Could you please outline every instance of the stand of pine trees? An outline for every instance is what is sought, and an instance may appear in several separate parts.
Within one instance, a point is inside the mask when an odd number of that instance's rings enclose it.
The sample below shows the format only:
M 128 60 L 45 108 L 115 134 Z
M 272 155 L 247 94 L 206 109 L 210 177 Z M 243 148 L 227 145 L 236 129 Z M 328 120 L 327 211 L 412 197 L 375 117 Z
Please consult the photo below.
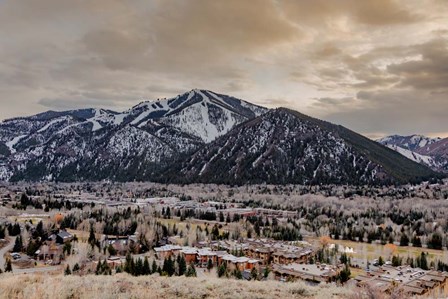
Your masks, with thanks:
M 121 270 L 134 276 L 149 275 L 156 273 L 166 276 L 196 276 L 196 271 L 193 264 L 192 264 L 187 267 L 187 264 L 183 256 L 179 255 L 174 259 L 170 257 L 164 259 L 162 267 L 158 266 L 156 261 L 154 259 L 151 265 L 147 257 L 143 259 L 133 259 L 131 255 L 128 252 L 123 268 L 117 268 L 117 272 L 121 272 Z

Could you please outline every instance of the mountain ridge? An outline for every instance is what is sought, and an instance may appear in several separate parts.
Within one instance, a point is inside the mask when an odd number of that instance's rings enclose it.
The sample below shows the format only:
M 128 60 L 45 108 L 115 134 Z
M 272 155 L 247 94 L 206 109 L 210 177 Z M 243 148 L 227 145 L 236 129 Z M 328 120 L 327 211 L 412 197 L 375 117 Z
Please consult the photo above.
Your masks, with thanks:
M 436 171 L 448 172 L 448 138 L 438 138 L 440 137 L 433 138 L 421 135 L 414 134 L 409 136 L 393 135 L 382 138 L 376 141 L 419 163 L 426 165 Z
M 36 179 L 35 175 L 24 171 L 28 164 L 34 170 L 41 168 L 66 173 L 63 169 L 73 164 L 72 168 L 79 169 L 95 156 L 100 160 L 104 157 L 110 157 L 112 153 L 125 153 L 116 148 L 132 144 L 136 150 L 118 158 L 126 160 L 131 158 L 143 161 L 138 169 L 145 166 L 153 168 L 152 163 L 166 163 L 153 154 L 160 151 L 167 155 L 167 159 L 182 152 L 187 152 L 227 132 L 234 125 L 263 112 L 266 108 L 254 105 L 232 97 L 224 96 L 204 90 L 193 90 L 172 98 L 149 102 L 143 102 L 123 112 L 117 112 L 105 109 L 91 108 L 57 112 L 49 111 L 28 117 L 14 118 L 3 121 L 0 125 L 0 179 L 5 180 Z M 71 170 L 74 179 L 83 179 L 79 171 Z M 106 142 L 116 132 L 121 139 L 119 143 L 118 138 L 112 139 L 116 144 Z M 116 178 L 111 169 L 104 177 Z M 128 136 L 124 137 L 120 135 L 121 130 L 127 130 Z M 128 161 L 124 168 L 130 168 L 132 163 Z M 94 180 L 97 175 L 91 174 L 87 177 Z M 118 171 L 117 176 L 127 177 L 119 173 L 128 171 Z M 221 103 L 215 104 L 220 100 L 229 104 L 226 105 Z M 194 97 L 196 102 L 187 102 Z M 121 166 L 125 161 L 116 161 Z M 93 165 L 103 163 L 92 161 Z M 213 96 L 213 103 L 208 99 Z M 142 141 L 146 138 L 147 142 Z
M 434 175 L 432 171 L 367 138 L 341 126 L 313 118 L 298 112 L 285 108 L 277 108 L 237 126 L 231 131 L 200 149 L 189 158 L 185 159 L 179 167 L 167 171 L 161 178 L 162 182 L 184 183 L 199 182 L 203 183 L 234 184 L 241 182 L 283 184 L 296 183 L 303 184 L 334 183 L 369 184 L 379 181 L 391 183 L 417 180 Z
M 228 150 L 224 144 L 218 145 L 221 139 L 230 138 L 240 145 L 240 150 L 228 155 L 229 161 L 237 158 L 241 160 L 253 150 L 266 151 L 265 156 L 273 158 L 271 162 L 262 156 L 257 163 L 262 163 L 264 175 L 256 176 L 249 170 L 255 168 L 246 163 L 247 169 L 240 169 L 238 173 L 247 173 L 239 177 L 235 170 L 225 168 L 226 160 L 222 164 L 222 169 L 217 168 L 215 175 L 224 178 L 221 182 L 239 183 L 266 182 L 289 183 L 352 183 L 356 184 L 391 183 L 404 183 L 438 176 L 436 173 L 407 159 L 391 150 L 348 129 L 286 108 L 269 109 L 226 95 L 207 90 L 194 89 L 175 97 L 151 101 L 144 101 L 123 112 L 97 108 L 92 108 L 64 111 L 48 111 L 28 117 L 14 118 L 0 122 L 0 180 L 21 181 L 51 180 L 64 181 L 89 180 L 112 180 L 120 181 L 139 180 L 184 181 L 178 178 L 179 174 L 191 176 L 191 182 L 203 180 L 198 177 L 198 166 L 189 164 L 191 157 L 198 157 L 198 153 L 214 146 L 222 151 Z M 267 132 L 268 127 L 272 129 L 270 148 L 262 148 L 251 138 Z M 187 165 L 183 173 L 178 165 Z M 228 179 L 231 172 L 237 180 Z M 251 136 L 246 135 L 252 129 Z

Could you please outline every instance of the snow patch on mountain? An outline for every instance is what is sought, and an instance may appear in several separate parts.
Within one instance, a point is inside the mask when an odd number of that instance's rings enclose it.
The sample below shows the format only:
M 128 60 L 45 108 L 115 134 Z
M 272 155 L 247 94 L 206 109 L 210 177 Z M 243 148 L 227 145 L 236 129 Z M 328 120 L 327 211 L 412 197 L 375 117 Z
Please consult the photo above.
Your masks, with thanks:
M 16 149 L 14 147 L 19 141 L 28 136 L 26 135 L 21 135 L 16 137 L 15 137 L 10 141 L 6 143 L 6 145 L 9 149 L 11 153 L 15 153 L 16 151 Z
M 427 146 L 440 140 L 440 138 L 433 138 L 421 135 L 415 135 L 405 136 L 395 135 L 387 136 L 376 141 L 384 145 L 389 145 L 387 144 L 395 145 L 408 150 L 415 151 L 423 147 Z
M 396 151 L 402 155 L 415 162 L 423 164 L 429 167 L 436 168 L 440 166 L 432 157 L 423 155 L 417 153 L 401 147 L 394 145 L 390 144 L 386 144 L 386 146 Z
M 115 115 L 113 120 L 113 124 L 117 126 L 122 124 L 124 120 L 128 115 L 127 113 L 121 113 L 116 115 Z
M 36 132 L 41 133 L 45 131 L 50 128 L 53 124 L 56 124 L 61 122 L 65 120 L 67 118 L 63 117 L 62 118 L 58 118 L 53 120 L 49 122 L 43 127 Z

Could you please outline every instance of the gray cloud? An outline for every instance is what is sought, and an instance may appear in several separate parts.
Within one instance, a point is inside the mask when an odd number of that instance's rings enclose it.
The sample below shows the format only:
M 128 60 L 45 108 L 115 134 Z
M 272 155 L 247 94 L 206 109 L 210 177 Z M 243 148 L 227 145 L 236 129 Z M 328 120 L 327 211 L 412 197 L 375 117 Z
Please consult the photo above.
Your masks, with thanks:
M 62 98 L 43 98 L 38 101 L 39 104 L 50 109 L 61 110 L 67 110 L 78 109 L 88 107 L 92 107 L 96 108 L 103 107 L 104 103 L 104 100 L 94 99 L 96 98 L 73 97 L 67 97 Z
M 434 0 L 382 0 L 362 1 L 352 0 L 330 1 L 280 0 L 226 1 L 188 0 L 133 0 L 126 2 L 118 0 L 96 0 L 62 1 L 58 0 L 24 1 L 5 0 L 0 2 L 0 93 L 0 118 L 31 114 L 47 109 L 69 109 L 92 106 L 123 110 L 143 99 L 169 97 L 192 88 L 206 88 L 244 98 L 269 107 L 285 106 L 347 125 L 366 134 L 388 133 L 448 131 L 441 112 L 448 108 L 446 101 L 448 76 L 447 71 L 448 9 L 444 1 Z M 409 122 L 407 115 L 415 119 Z
M 318 110 L 327 110 L 326 119 L 336 123 L 345 125 L 367 135 L 371 134 L 382 135 L 398 132 L 402 134 L 416 134 L 414 133 L 437 135 L 445 136 L 448 128 L 448 119 L 445 112 L 447 107 L 446 98 L 446 94 L 435 95 L 425 91 L 405 90 L 381 90 L 376 92 L 364 91 L 358 92 L 357 96 L 353 98 L 337 99 L 339 98 L 323 98 L 317 99 L 314 103 Z
M 371 132 L 389 134 L 395 131 L 407 134 L 419 133 L 424 134 L 436 134 L 447 135 L 448 121 L 444 112 L 448 110 L 448 103 L 446 99 L 448 92 L 448 58 L 447 39 L 437 38 L 422 44 L 418 44 L 401 49 L 393 48 L 376 49 L 369 53 L 356 58 L 347 56 L 344 60 L 344 69 L 352 74 L 353 78 L 362 81 L 353 83 L 350 87 L 355 93 L 355 97 L 337 98 L 329 97 L 315 99 L 311 107 L 318 115 L 320 110 L 330 120 L 343 124 L 367 134 Z M 381 69 L 371 65 L 375 60 L 386 59 L 396 55 L 396 53 L 407 53 L 404 55 L 415 55 L 412 59 L 388 64 L 385 68 Z M 335 73 L 334 80 L 338 80 Z M 325 78 L 325 73 L 321 76 Z
M 407 87 L 412 87 L 417 89 L 438 90 L 448 90 L 448 40 L 442 39 L 437 39 L 424 44 L 416 46 L 416 48 L 422 56 L 422 60 L 411 61 L 399 64 L 392 64 L 387 67 L 387 69 L 390 73 L 402 77 L 401 85 Z
M 321 23 L 331 24 L 337 18 L 347 18 L 354 23 L 375 26 L 381 26 L 403 24 L 413 23 L 422 20 L 425 16 L 414 12 L 401 1 L 388 0 L 366 1 L 349 0 L 333 1 L 317 0 L 313 1 L 301 0 L 283 0 L 279 2 L 284 6 L 285 13 L 289 15 L 291 19 L 300 24 L 312 24 Z

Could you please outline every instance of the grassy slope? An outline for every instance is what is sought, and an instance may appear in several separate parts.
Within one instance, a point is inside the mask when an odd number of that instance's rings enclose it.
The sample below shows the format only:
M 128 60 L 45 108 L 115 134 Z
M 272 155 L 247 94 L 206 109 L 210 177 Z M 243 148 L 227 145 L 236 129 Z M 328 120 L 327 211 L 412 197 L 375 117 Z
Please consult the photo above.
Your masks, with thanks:
M 316 298 L 345 298 L 351 293 L 349 289 L 326 285 L 321 287 L 306 286 L 303 282 L 285 283 L 274 281 L 259 282 L 241 281 L 230 279 L 221 279 L 215 278 L 209 279 L 178 277 L 171 278 L 154 276 L 134 277 L 124 274 L 109 276 L 101 276 L 89 275 L 81 277 L 57 275 L 53 276 L 41 275 L 22 275 L 0 274 L 0 298 L 25 298 L 29 299 L 40 298 L 109 298 L 204 298 Z

